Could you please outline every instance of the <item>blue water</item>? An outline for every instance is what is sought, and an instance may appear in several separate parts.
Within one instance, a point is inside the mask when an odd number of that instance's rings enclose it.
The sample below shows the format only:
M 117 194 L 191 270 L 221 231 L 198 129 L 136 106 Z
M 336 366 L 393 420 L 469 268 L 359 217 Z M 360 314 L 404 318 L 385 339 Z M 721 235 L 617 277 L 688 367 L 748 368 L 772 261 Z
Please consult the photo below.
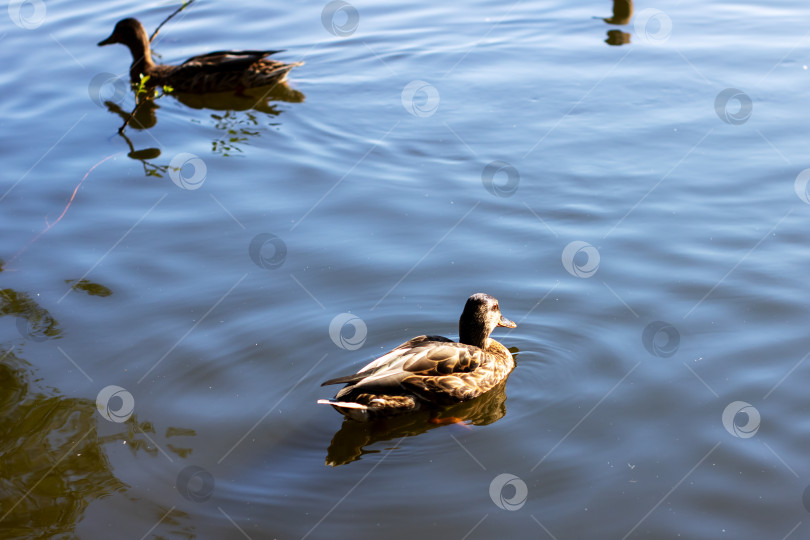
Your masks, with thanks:
M 805 135 L 809 61 L 805 3 L 783 0 L 766 5 L 750 2 L 638 4 L 629 25 L 609 25 L 610 2 L 440 5 L 426 2 L 382 5 L 354 3 L 328 16 L 337 4 L 195 3 L 163 27 L 154 46 L 165 63 L 226 48 L 283 48 L 279 60 L 307 62 L 290 73 L 289 90 L 253 111 L 237 98 L 189 103 L 164 95 L 120 136 L 116 132 L 135 99 L 114 76 L 127 76 L 130 58 L 124 46 L 96 47 L 121 17 L 136 16 L 152 31 L 176 6 L 117 1 L 100 7 L 48 1 L 44 17 L 26 3 L 25 21 L 1 15 L 4 171 L 0 179 L 0 356 L 5 424 L 0 449 L 0 530 L 5 538 L 52 537 L 269 538 L 802 538 L 807 536 L 810 493 L 808 398 L 803 383 L 809 364 L 806 231 L 810 213 Z M 416 417 L 373 428 L 354 425 L 315 401 L 334 394 L 319 382 L 351 372 L 409 338 L 427 332 L 457 338 L 457 321 L 466 296 L 479 291 L 494 295 L 517 329 L 498 329 L 494 337 L 514 352 L 517 366 L 500 392 L 457 412 L 467 425 L 438 426 Z M 111 384 L 122 388 L 109 410 L 122 409 L 132 395 L 132 417 L 107 419 L 95 406 L 100 392 Z M 605 44 L 610 29 L 627 33 L 621 46 Z M 358 326 L 329 327 L 346 312 Z M 197 181 L 186 190 L 171 177 Z

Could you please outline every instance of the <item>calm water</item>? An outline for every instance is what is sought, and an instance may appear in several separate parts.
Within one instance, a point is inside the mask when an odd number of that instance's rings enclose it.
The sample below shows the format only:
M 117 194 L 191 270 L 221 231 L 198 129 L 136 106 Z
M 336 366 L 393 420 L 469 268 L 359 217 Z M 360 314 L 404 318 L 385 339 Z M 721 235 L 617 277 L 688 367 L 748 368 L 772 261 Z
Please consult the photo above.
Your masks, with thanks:
M 163 96 L 119 136 L 116 131 L 135 101 L 123 82 L 131 59 L 124 46 L 96 47 L 120 18 L 137 15 L 151 32 L 175 5 L 114 1 L 101 7 L 61 1 L 31 2 L 0 15 L 3 169 L 0 179 L 0 411 L 0 536 L 7 538 L 524 538 L 807 538 L 810 534 L 810 426 L 807 390 L 810 306 L 807 292 L 810 156 L 807 149 L 810 47 L 805 1 L 638 3 L 628 25 L 609 25 L 610 2 L 482 2 L 458 8 L 425 1 L 395 4 L 302 2 L 272 9 L 263 2 L 194 4 L 163 28 L 154 46 L 166 63 L 225 48 L 285 48 L 281 60 L 307 62 L 291 73 L 289 88 L 254 109 L 236 96 L 194 102 Z M 413 335 L 428 332 L 453 336 L 464 299 L 477 290 L 493 294 L 518 327 L 496 335 L 515 355 L 517 367 L 503 388 L 454 411 L 467 425 L 436 426 L 417 416 L 374 426 L 353 424 L 315 401 L 335 392 L 320 381 L 350 372 Z

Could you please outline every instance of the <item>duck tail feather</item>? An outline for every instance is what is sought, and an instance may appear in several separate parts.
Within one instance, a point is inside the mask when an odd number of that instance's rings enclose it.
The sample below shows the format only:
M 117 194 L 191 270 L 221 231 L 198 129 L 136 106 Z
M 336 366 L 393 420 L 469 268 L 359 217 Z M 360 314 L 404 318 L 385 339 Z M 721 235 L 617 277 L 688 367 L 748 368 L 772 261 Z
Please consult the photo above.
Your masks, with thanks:
M 316 402 L 319 404 L 324 404 L 331 405 L 337 407 L 353 409 L 368 410 L 369 408 L 368 406 L 357 403 L 351 402 L 347 402 L 330 399 L 320 399 Z
M 367 373 L 355 373 L 355 374 L 334 378 L 321 383 L 321 386 L 336 384 L 343 384 L 354 383 L 363 380 L 370 375 Z

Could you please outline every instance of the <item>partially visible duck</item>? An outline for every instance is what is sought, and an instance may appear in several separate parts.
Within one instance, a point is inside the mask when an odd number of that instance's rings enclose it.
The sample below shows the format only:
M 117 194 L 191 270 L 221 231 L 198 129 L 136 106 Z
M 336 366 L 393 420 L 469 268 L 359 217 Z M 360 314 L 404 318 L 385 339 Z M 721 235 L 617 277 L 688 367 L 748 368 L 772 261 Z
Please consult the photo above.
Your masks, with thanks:
M 469 297 L 459 320 L 459 342 L 444 337 L 423 335 L 414 338 L 368 364 L 355 374 L 328 380 L 322 385 L 347 384 L 333 399 L 317 400 L 321 404 L 329 404 L 346 416 L 358 420 L 368 420 L 383 416 L 410 412 L 425 406 L 441 406 L 470 400 L 488 391 L 506 378 L 515 365 L 511 354 L 504 346 L 489 336 L 496 327 L 514 328 L 517 324 L 502 316 L 497 299 L 484 293 L 478 293 Z
M 148 76 L 147 87 L 167 85 L 179 92 L 200 93 L 234 91 L 271 85 L 285 81 L 288 72 L 294 67 L 301 66 L 303 62 L 287 64 L 265 58 L 280 51 L 264 51 L 256 50 L 234 51 L 219 51 L 190 58 L 180 65 L 169 65 L 157 64 L 152 60 L 149 39 L 143 26 L 136 18 L 126 18 L 117 23 L 112 34 L 97 45 L 102 46 L 115 43 L 125 44 L 130 50 L 133 60 L 130 69 L 130 78 L 133 83 L 139 83 L 141 75 Z

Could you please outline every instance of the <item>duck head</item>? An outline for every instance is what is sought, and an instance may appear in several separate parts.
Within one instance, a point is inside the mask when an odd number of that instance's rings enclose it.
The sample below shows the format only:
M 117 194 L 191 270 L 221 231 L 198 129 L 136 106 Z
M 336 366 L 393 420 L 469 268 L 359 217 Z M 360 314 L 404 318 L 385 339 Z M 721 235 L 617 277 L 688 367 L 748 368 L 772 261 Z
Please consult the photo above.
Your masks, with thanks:
M 512 321 L 502 316 L 497 299 L 484 293 L 476 293 L 469 297 L 459 320 L 459 342 L 485 349 L 489 346 L 489 336 L 496 327 L 504 327 L 513 328 L 517 325 Z
M 117 23 L 111 35 L 107 38 L 98 43 L 98 47 L 116 43 L 125 44 L 129 49 L 133 59 L 130 69 L 131 81 L 137 83 L 141 74 L 147 72 L 155 66 L 152 60 L 148 36 L 143 26 L 137 19 L 131 18 L 121 20 Z
M 137 19 L 131 18 L 126 18 L 117 23 L 112 33 L 109 37 L 98 43 L 98 47 L 115 43 L 120 43 L 129 46 L 130 44 L 148 42 L 148 37 L 142 24 Z

